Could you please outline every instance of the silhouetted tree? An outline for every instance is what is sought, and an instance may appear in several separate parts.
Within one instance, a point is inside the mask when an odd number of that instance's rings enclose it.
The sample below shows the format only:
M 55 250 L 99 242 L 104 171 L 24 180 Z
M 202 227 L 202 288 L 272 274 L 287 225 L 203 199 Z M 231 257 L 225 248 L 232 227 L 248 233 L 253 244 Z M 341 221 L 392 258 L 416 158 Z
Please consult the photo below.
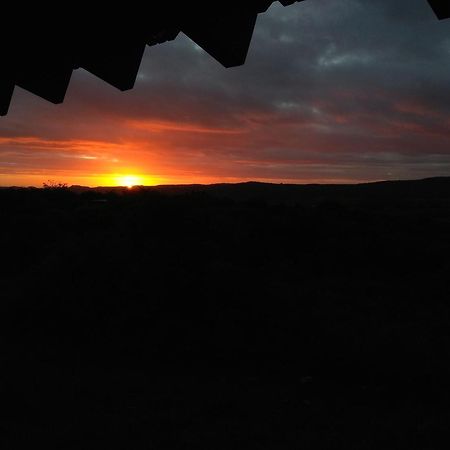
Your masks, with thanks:
M 66 189 L 68 186 L 68 184 L 66 183 L 57 182 L 53 180 L 48 180 L 48 181 L 43 183 L 43 188 L 46 189 Z

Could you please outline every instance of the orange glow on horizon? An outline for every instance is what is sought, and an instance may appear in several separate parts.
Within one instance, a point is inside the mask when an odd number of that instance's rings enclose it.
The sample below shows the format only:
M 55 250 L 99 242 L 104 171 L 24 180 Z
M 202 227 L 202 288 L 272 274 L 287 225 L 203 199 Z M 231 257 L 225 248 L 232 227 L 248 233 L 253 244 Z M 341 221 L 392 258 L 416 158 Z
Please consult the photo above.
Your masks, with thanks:
M 3 152 L 3 157 L 0 161 L 0 186 L 28 186 L 41 187 L 49 180 L 64 184 L 91 187 L 123 187 L 189 184 L 239 183 L 249 181 L 292 184 L 327 183 L 356 183 L 376 180 L 363 177 L 349 176 L 339 170 L 330 172 L 329 166 L 309 156 L 293 162 L 302 169 L 295 178 L 295 171 L 288 170 L 292 164 L 291 157 L 273 159 L 259 150 L 261 135 L 276 143 L 277 136 L 272 136 L 272 128 L 262 124 L 255 125 L 249 118 L 239 126 L 223 128 L 198 124 L 163 121 L 149 121 L 129 120 L 116 126 L 117 135 L 105 129 L 101 134 L 108 134 L 110 141 L 104 138 L 48 139 L 41 137 L 0 137 L 0 148 Z M 303 135 L 303 145 L 327 150 L 328 139 L 312 139 L 310 132 Z M 284 140 L 294 147 L 297 137 L 292 141 L 289 124 L 284 129 Z
M 347 178 L 325 179 L 321 178 L 289 179 L 250 177 L 210 176 L 192 177 L 187 176 L 177 177 L 154 177 L 138 176 L 139 181 L 135 180 L 123 180 L 128 176 L 118 175 L 66 176 L 60 173 L 46 175 L 38 174 L 21 175 L 17 174 L 13 175 L 1 176 L 0 187 L 14 186 L 21 187 L 41 187 L 49 180 L 54 180 L 58 183 L 64 183 L 69 186 L 78 185 L 89 187 L 127 187 L 131 189 L 135 186 L 179 185 L 194 184 L 200 184 L 205 185 L 221 183 L 239 183 L 251 181 L 279 184 L 279 183 L 288 184 L 350 184 L 370 182 L 375 180 L 367 179 L 353 179 Z
M 130 189 L 138 185 L 144 185 L 143 180 L 141 177 L 134 175 L 125 175 L 120 177 L 119 177 L 117 181 L 119 186 L 124 186 Z

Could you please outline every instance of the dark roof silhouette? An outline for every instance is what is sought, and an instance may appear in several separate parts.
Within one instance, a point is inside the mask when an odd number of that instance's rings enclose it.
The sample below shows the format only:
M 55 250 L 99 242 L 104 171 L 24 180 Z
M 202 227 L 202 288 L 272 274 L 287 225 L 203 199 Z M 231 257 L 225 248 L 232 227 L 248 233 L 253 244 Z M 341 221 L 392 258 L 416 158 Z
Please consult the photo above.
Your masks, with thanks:
M 92 6 L 81 4 L 66 4 L 55 12 L 55 7 L 46 9 L 41 3 L 33 8 L 27 5 L 26 12 L 18 10 L 12 11 L 2 6 L 2 38 L 0 80 L 0 115 L 6 115 L 15 85 L 24 89 L 53 103 L 61 103 L 64 98 L 73 70 L 81 67 L 122 91 L 131 89 L 135 82 L 145 47 L 173 40 L 181 31 L 226 67 L 238 66 L 245 62 L 257 15 L 267 10 L 274 0 L 224 0 L 215 2 L 177 1 L 150 2 L 150 12 L 138 11 L 138 5 L 129 5 L 130 12 L 118 4 L 115 11 L 95 12 Z M 450 17 L 450 2 L 446 0 L 427 0 L 440 20 Z M 278 0 L 285 6 L 304 0 Z

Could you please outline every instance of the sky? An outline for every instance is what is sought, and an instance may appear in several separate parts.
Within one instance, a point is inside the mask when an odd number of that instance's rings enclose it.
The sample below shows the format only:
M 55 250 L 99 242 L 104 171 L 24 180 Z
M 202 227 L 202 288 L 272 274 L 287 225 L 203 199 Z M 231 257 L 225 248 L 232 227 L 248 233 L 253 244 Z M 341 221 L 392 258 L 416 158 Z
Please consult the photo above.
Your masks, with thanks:
M 425 0 L 307 0 L 285 8 L 275 2 L 265 14 L 259 15 L 245 66 L 226 69 L 181 33 L 173 42 L 147 47 L 134 90 L 124 92 L 119 91 L 82 69 L 75 70 L 63 105 L 53 105 L 16 86 L 8 116 L 0 118 L 0 185 L 39 186 L 48 181 L 91 186 L 126 184 L 130 179 L 136 184 L 205 183 L 255 181 L 282 183 L 351 183 L 395 179 L 415 179 L 436 176 L 450 176 L 450 20 L 438 21 Z

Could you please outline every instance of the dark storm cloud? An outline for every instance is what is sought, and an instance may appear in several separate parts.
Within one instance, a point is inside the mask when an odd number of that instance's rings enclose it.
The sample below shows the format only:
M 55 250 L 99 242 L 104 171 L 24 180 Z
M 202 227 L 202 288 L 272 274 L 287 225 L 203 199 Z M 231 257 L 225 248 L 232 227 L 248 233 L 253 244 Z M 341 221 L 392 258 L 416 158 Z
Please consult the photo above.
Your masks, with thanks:
M 185 167 L 201 167 L 214 173 L 229 171 L 235 176 L 255 178 L 290 179 L 320 178 L 327 179 L 374 179 L 449 174 L 450 163 L 450 21 L 438 22 L 425 0 L 309 0 L 287 8 L 275 3 L 267 14 L 260 15 L 246 65 L 226 70 L 182 34 L 173 42 L 147 49 L 135 90 L 121 94 L 84 71 L 75 71 L 65 105 L 57 108 L 22 92 L 16 94 L 10 116 L 0 124 L 0 136 L 30 136 L 53 140 L 84 139 L 119 143 L 130 139 L 157 144 L 168 161 L 182 161 Z

